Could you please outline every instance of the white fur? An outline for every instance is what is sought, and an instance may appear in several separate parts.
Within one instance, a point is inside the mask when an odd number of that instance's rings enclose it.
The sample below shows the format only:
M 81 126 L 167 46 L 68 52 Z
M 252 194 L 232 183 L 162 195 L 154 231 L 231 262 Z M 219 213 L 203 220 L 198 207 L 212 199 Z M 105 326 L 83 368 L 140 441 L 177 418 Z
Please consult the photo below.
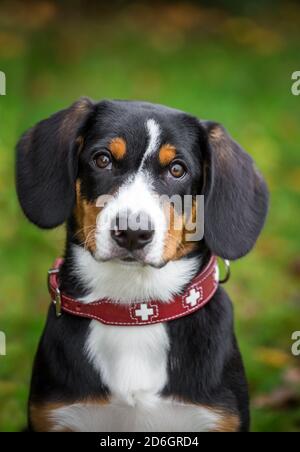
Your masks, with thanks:
M 206 408 L 179 403 L 170 399 L 164 399 L 159 394 L 168 382 L 167 371 L 169 340 L 165 324 L 159 324 L 134 327 L 117 327 L 105 325 L 91 320 L 89 333 L 85 346 L 88 358 L 104 383 L 109 387 L 111 398 L 108 405 L 77 404 L 53 411 L 51 416 L 57 430 L 68 428 L 75 431 L 208 431 L 215 429 L 220 417 Z M 89 288 L 90 294 L 82 300 L 87 303 L 103 297 L 108 297 L 117 302 L 146 301 L 150 299 L 160 299 L 167 302 L 191 280 L 197 271 L 197 259 L 183 260 L 168 263 L 165 267 L 158 269 L 138 264 L 128 265 L 117 261 L 104 263 L 96 261 L 89 252 L 80 247 L 74 247 L 73 251 L 77 277 Z
M 165 236 L 167 229 L 167 219 L 161 206 L 158 197 L 153 191 L 151 178 L 147 173 L 139 172 L 136 176 L 131 178 L 121 187 L 115 196 L 105 207 L 100 214 L 97 221 L 96 240 L 96 257 L 100 260 L 108 259 L 121 252 L 111 237 L 111 222 L 115 219 L 117 215 L 123 212 L 136 215 L 142 212 L 146 213 L 149 217 L 154 227 L 155 233 L 152 242 L 147 246 L 147 250 L 145 258 L 145 263 L 160 265 L 164 248 Z
M 159 124 L 153 119 L 149 119 L 146 123 L 146 127 L 149 138 L 149 143 L 141 163 L 140 168 L 142 169 L 146 160 L 158 150 L 159 142 L 161 131 Z
M 129 177 L 127 181 L 122 185 L 114 196 L 109 199 L 101 196 L 96 203 L 98 207 L 104 207 L 100 212 L 98 217 L 95 237 L 96 239 L 96 251 L 95 256 L 102 261 L 109 260 L 115 257 L 123 258 L 128 257 L 133 257 L 137 260 L 141 260 L 146 264 L 160 266 L 163 262 L 164 247 L 168 230 L 168 219 L 161 202 L 153 187 L 153 181 L 149 173 L 145 170 L 144 165 L 147 159 L 153 155 L 159 150 L 159 146 L 161 131 L 159 124 L 153 119 L 148 119 L 145 124 L 149 140 L 141 163 L 136 175 Z M 122 249 L 116 244 L 111 235 L 111 226 L 117 216 L 122 216 L 122 213 L 126 215 L 137 215 L 142 213 L 147 214 L 151 221 L 154 231 L 154 236 L 152 241 L 144 249 L 129 253 L 128 250 Z
M 67 428 L 76 431 L 206 431 L 213 429 L 217 424 L 219 416 L 205 408 L 180 403 L 162 398 L 159 394 L 168 382 L 167 368 L 168 362 L 169 340 L 165 324 L 125 327 L 108 326 L 96 321 L 91 321 L 85 347 L 88 358 L 104 383 L 110 390 L 111 398 L 108 405 L 78 404 L 56 410 L 51 415 L 56 430 Z M 197 258 L 170 262 L 160 269 L 138 263 L 127 264 L 117 259 L 118 253 L 110 235 L 110 221 L 125 209 L 134 213 L 144 212 L 149 215 L 154 225 L 155 233 L 153 241 L 148 247 L 144 263 L 157 264 L 161 262 L 167 226 L 165 215 L 159 201 L 155 195 L 150 177 L 143 168 L 145 160 L 159 148 L 160 127 L 153 119 L 149 119 L 146 124 L 149 136 L 149 143 L 137 175 L 128 180 L 103 210 L 97 225 L 95 258 L 86 250 L 77 246 L 73 247 L 74 269 L 76 277 L 88 290 L 90 294 L 80 301 L 87 303 L 103 298 L 108 298 L 117 303 L 145 302 L 153 299 L 168 303 L 194 276 L 198 267 Z
M 115 398 L 131 406 L 141 403 L 150 406 L 157 403 L 158 394 L 163 389 L 167 382 L 167 356 L 169 348 L 169 340 L 164 324 L 158 324 L 141 327 L 116 327 L 104 325 L 96 321 L 92 321 L 90 325 L 90 333 L 85 346 L 90 360 L 101 375 L 102 380 L 110 389 Z
M 109 405 L 99 406 L 91 404 L 77 404 L 58 409 L 52 412 L 51 419 L 55 426 L 52 430 L 57 431 L 68 428 L 76 432 L 208 432 L 216 430 L 220 421 L 222 416 L 204 407 L 179 403 L 170 399 L 161 399 L 159 404 L 149 406 L 139 403 L 135 407 L 126 405 L 117 400 L 112 400 Z
M 75 275 L 89 290 L 89 296 L 83 299 L 82 302 L 90 302 L 102 298 L 108 298 L 116 302 L 125 303 L 139 302 L 153 300 L 159 300 L 163 302 L 169 302 L 175 294 L 179 293 L 182 289 L 196 274 L 198 267 L 198 262 L 197 258 L 174 261 L 170 261 L 163 267 L 159 269 L 152 267 L 136 263 L 132 264 L 127 264 L 118 260 L 103 262 L 96 261 L 90 252 L 78 246 L 74 246 L 73 250 Z

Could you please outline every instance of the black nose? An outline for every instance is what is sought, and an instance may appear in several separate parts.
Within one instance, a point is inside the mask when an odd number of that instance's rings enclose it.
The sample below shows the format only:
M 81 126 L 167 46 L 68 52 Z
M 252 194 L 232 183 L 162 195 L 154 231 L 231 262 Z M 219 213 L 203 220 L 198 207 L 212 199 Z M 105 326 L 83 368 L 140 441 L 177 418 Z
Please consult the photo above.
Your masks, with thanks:
M 153 240 L 154 231 L 151 226 L 151 222 L 149 217 L 143 213 L 142 218 L 142 222 L 140 222 L 140 218 L 138 217 L 135 219 L 139 222 L 134 224 L 134 228 L 130 226 L 130 221 L 127 216 L 126 218 L 118 216 L 113 231 L 112 229 L 111 235 L 113 239 L 120 247 L 128 249 L 130 251 L 132 251 L 143 248 Z M 138 223 L 143 225 L 140 227 L 138 227 Z

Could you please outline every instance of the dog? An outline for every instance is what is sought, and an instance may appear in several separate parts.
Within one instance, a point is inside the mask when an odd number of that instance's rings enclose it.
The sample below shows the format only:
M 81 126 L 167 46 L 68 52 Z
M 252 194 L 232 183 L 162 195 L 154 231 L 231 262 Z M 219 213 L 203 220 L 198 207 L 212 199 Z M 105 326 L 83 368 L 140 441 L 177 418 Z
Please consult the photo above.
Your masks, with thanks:
M 146 102 L 105 100 L 97 102 L 82 97 L 70 107 L 37 124 L 22 136 L 17 146 L 16 185 L 20 204 L 27 218 L 38 227 L 48 229 L 66 223 L 66 246 L 63 259 L 56 262 L 49 276 L 51 300 L 47 321 L 38 349 L 34 364 L 29 401 L 29 427 L 31 431 L 104 432 L 134 431 L 247 432 L 250 427 L 248 387 L 242 360 L 235 336 L 232 303 L 218 280 L 216 258 L 235 260 L 247 254 L 253 247 L 264 225 L 268 207 L 268 190 L 251 157 L 235 142 L 220 123 L 202 120 L 178 110 Z M 204 196 L 204 235 L 198 240 L 186 241 L 187 219 L 182 213 L 179 231 L 174 229 L 174 221 L 166 222 L 165 206 L 159 200 L 159 196 L 178 198 Z M 120 227 L 121 220 L 132 214 L 147 218 L 147 227 Z M 99 207 L 99 198 L 107 195 L 107 202 Z M 181 215 L 173 208 L 173 219 Z M 190 214 L 195 215 L 195 202 Z

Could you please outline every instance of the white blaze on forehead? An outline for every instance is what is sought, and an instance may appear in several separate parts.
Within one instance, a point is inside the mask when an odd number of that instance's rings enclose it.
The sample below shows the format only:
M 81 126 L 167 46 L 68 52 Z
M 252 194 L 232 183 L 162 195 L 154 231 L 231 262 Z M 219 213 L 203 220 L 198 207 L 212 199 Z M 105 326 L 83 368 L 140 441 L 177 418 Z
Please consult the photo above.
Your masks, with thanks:
M 157 151 L 159 145 L 159 141 L 161 130 L 159 124 L 153 119 L 149 119 L 146 123 L 146 127 L 149 138 L 149 143 L 143 158 L 142 161 L 140 168 L 142 168 L 147 158 L 152 155 Z

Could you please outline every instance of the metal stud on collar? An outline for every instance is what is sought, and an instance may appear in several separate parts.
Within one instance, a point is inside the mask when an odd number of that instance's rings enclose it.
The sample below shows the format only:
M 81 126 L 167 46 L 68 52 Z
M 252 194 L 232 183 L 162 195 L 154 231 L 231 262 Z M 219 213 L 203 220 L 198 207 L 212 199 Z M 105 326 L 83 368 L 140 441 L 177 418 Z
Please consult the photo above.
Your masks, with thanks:
M 222 259 L 225 265 L 225 268 L 226 272 L 224 277 L 222 278 L 224 279 L 219 279 L 219 283 L 221 284 L 225 284 L 230 278 L 231 274 L 230 263 L 230 261 L 226 259 Z

